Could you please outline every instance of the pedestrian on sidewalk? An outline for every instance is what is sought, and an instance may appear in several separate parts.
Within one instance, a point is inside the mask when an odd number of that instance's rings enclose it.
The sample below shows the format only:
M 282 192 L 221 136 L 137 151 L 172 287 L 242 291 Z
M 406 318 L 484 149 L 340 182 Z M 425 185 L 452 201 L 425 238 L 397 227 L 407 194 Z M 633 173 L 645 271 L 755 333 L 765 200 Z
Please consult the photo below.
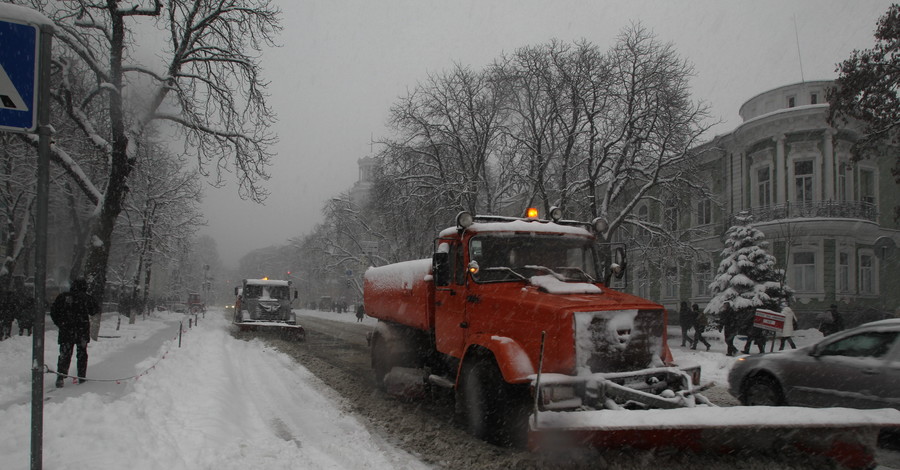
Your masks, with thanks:
M 739 327 L 739 322 L 738 313 L 732 308 L 731 303 L 726 301 L 724 305 L 724 309 L 721 315 L 721 321 L 723 328 L 723 332 L 726 348 L 726 356 L 735 356 L 739 351 L 734 344 L 734 340 L 738 333 Z
M 797 326 L 797 319 L 795 314 L 790 307 L 784 307 L 781 313 L 784 315 L 784 325 L 782 331 L 777 335 L 780 339 L 780 344 L 779 351 L 783 350 L 786 342 L 790 345 L 792 349 L 796 349 L 796 345 L 793 340 L 792 337 Z
M 705 313 L 700 310 L 698 304 L 692 304 L 692 311 L 694 318 L 694 323 L 695 335 L 692 343 L 691 350 L 696 350 L 698 342 L 702 342 L 706 346 L 706 350 L 709 351 L 711 346 L 702 335 L 708 325 L 708 320 Z
M 87 346 L 91 338 L 91 318 L 99 313 L 100 309 L 97 302 L 87 291 L 87 282 L 83 279 L 77 279 L 73 281 L 69 292 L 62 293 L 57 296 L 51 308 L 51 319 L 58 328 L 59 360 L 58 358 L 56 387 L 61 388 L 64 384 L 64 378 L 68 373 L 72 357 L 73 349 L 77 349 L 76 357 L 77 361 L 78 383 L 86 382 L 86 372 L 88 361 Z
M 8 279 L 6 276 L 0 276 L 0 340 L 4 340 L 11 337 L 12 323 L 15 318 L 16 304 L 15 294 L 12 290 L 6 283 Z
M 359 303 L 356 310 L 356 314 L 357 322 L 362 322 L 364 318 L 365 314 L 365 312 L 364 307 L 362 303 Z
M 679 318 L 679 323 L 682 333 L 682 342 L 681 346 L 685 347 L 687 343 L 693 343 L 690 338 L 689 331 L 694 325 L 695 316 L 685 300 L 680 303 Z
M 25 287 L 25 276 L 16 276 L 14 279 L 14 295 L 17 305 L 15 313 L 19 336 L 27 335 L 31 336 L 33 327 L 35 308 L 35 301 L 33 293 L 33 287 Z

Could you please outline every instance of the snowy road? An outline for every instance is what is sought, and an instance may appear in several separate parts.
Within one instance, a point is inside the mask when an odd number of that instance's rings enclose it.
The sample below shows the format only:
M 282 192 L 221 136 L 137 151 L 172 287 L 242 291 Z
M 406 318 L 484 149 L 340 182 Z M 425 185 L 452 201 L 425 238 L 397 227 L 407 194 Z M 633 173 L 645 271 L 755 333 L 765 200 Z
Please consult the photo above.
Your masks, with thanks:
M 403 468 L 426 468 L 420 462 L 371 435 L 354 417 L 343 410 L 339 397 L 289 357 L 257 341 L 234 340 L 224 316 L 211 313 L 197 326 L 185 332 L 179 349 L 177 335 L 181 314 L 165 314 L 127 326 L 91 345 L 90 382 L 49 391 L 44 420 L 44 467 L 50 469 L 255 469 L 324 468 L 328 469 Z M 29 377 L 30 338 L 17 338 L 0 343 L 3 360 L 0 393 L 4 404 L 0 410 L 0 451 L 4 469 L 29 469 L 30 431 Z M 55 331 L 47 331 L 47 363 L 55 366 Z M 116 374 L 126 377 L 140 375 L 137 379 L 105 382 Z M 105 321 L 101 336 L 114 328 Z M 52 388 L 52 377 L 44 376 Z
M 299 344 L 267 339 L 236 339 L 223 313 L 210 312 L 196 327 L 184 330 L 182 346 L 178 347 L 179 322 L 189 317 L 165 312 L 115 330 L 115 315 L 104 318 L 101 340 L 90 344 L 91 360 L 87 375 L 94 381 L 79 385 L 68 384 L 61 390 L 52 389 L 52 376 L 45 375 L 49 399 L 45 404 L 43 468 L 52 469 L 265 469 L 311 468 L 315 469 L 424 468 L 431 466 L 454 469 L 561 468 L 631 468 L 710 469 L 783 468 L 764 458 L 731 456 L 686 456 L 671 453 L 599 452 L 560 455 L 540 454 L 498 448 L 473 439 L 452 422 L 452 405 L 438 400 L 403 404 L 374 390 L 366 364 L 365 331 L 376 322 L 367 317 L 361 326 L 348 313 L 340 316 L 305 312 L 343 323 L 306 319 L 312 340 Z M 15 337 L 0 344 L 0 468 L 22 470 L 30 467 L 30 337 Z M 722 376 L 722 354 L 676 351 L 680 354 L 695 354 L 713 376 Z M 47 330 L 45 361 L 54 367 L 56 359 L 56 330 Z M 334 364 L 356 364 L 355 372 L 346 372 Z M 331 324 L 328 335 L 316 330 Z M 330 363 L 320 359 L 318 355 L 329 356 Z M 791 468 L 815 468 L 796 464 Z

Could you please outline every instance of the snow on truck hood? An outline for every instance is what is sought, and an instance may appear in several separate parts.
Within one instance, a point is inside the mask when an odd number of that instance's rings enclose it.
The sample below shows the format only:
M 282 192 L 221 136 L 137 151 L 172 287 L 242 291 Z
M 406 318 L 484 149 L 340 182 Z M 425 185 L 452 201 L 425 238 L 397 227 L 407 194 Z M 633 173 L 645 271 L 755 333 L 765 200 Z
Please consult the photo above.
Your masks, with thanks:
M 529 282 L 543 291 L 553 294 L 600 294 L 604 292 L 597 286 L 593 284 L 582 282 L 564 282 L 551 275 L 541 275 L 530 277 Z

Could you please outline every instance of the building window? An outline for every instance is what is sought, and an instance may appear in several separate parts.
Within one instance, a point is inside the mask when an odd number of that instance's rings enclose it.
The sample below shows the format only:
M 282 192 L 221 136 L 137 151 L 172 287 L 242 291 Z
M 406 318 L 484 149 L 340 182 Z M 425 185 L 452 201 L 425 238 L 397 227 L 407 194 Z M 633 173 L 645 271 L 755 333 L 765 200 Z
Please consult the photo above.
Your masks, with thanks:
M 709 285 L 712 281 L 712 266 L 710 262 L 698 262 L 696 266 L 695 281 L 696 281 L 695 292 L 695 296 L 705 296 L 709 295 Z
M 793 254 L 792 259 L 793 263 L 792 270 L 793 278 L 791 283 L 795 290 L 799 292 L 812 292 L 816 291 L 816 265 L 814 252 L 798 252 Z
M 787 98 L 787 104 L 789 108 L 791 108 L 795 107 L 796 103 L 796 100 L 794 96 L 791 96 Z
M 679 277 L 678 268 L 674 266 L 670 266 L 666 268 L 666 284 L 664 293 L 666 298 L 673 299 L 677 299 L 679 292 Z
M 706 225 L 712 223 L 712 209 L 711 200 L 708 198 L 704 198 L 699 200 L 697 204 L 697 225 Z
M 757 169 L 757 184 L 758 206 L 763 207 L 767 207 L 771 205 L 771 170 L 769 166 Z
M 813 201 L 814 165 L 812 160 L 794 161 L 795 199 L 795 202 L 799 204 L 809 203 Z
M 818 103 L 818 94 L 816 93 L 812 93 L 810 96 L 810 104 L 814 105 Z
M 875 294 L 874 267 L 874 258 L 871 254 L 861 253 L 859 257 L 859 294 Z
M 870 169 L 860 169 L 859 173 L 860 179 L 860 201 L 871 204 L 875 204 L 876 200 L 875 196 L 876 192 L 874 171 Z
M 840 252 L 838 258 L 837 286 L 839 292 L 846 293 L 850 292 L 850 254 L 846 252 Z

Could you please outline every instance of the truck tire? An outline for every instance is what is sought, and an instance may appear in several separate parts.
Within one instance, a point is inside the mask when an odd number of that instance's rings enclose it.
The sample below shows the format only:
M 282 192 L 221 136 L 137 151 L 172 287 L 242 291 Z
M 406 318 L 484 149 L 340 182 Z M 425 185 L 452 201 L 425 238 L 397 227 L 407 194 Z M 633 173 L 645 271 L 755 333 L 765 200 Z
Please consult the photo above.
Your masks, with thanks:
M 528 387 L 505 383 L 495 361 L 487 359 L 479 359 L 464 369 L 460 393 L 458 393 L 460 417 L 468 432 L 475 437 L 495 445 L 507 447 L 524 447 L 527 434 L 528 400 Z

